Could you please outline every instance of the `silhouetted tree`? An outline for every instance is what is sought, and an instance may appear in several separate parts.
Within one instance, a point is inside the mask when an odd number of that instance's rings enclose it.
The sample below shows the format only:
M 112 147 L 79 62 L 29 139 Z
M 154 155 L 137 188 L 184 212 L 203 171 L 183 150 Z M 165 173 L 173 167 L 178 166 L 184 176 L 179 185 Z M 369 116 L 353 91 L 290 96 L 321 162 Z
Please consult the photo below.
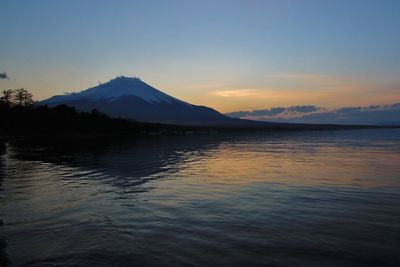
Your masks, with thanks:
M 22 89 L 16 89 L 15 92 L 15 97 L 14 95 L 15 100 L 19 106 L 23 106 L 22 105 L 24 101 L 25 93 L 25 89 L 21 88 Z
M 33 95 L 25 89 L 24 88 L 20 88 L 15 90 L 15 93 L 14 97 L 17 105 L 22 106 L 29 106 L 33 104 Z
M 12 101 L 14 96 L 14 91 L 11 89 L 7 89 L 9 90 L 3 90 L 2 92 L 1 101 L 5 103 L 6 105 L 10 106 L 12 105 Z
M 27 91 L 26 92 L 24 99 L 24 105 L 26 106 L 30 106 L 34 103 L 33 98 L 33 94 Z

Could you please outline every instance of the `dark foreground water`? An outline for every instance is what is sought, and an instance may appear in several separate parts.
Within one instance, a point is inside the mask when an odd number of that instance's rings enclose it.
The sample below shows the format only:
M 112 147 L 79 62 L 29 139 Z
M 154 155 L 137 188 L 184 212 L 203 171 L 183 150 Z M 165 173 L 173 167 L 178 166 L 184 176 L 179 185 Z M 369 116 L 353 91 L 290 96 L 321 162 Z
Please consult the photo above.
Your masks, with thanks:
M 9 142 L 6 146 L 6 153 L 1 156 L 0 203 L 1 234 L 7 239 L 5 249 L 12 266 L 29 266 L 400 266 L 400 130 L 358 130 L 352 131 L 313 132 L 173 137 L 131 141 L 108 142 L 100 141 L 71 141 L 67 143 Z

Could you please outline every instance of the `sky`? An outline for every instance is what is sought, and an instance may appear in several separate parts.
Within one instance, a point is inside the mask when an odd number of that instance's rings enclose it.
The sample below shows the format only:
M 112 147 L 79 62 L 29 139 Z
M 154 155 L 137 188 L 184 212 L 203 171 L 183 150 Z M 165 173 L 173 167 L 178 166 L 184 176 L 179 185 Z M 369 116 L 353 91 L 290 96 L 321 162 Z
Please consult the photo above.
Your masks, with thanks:
M 271 108 L 276 106 L 313 105 L 334 108 L 345 106 L 374 105 L 400 102 L 400 0 L 283 0 L 203 1 L 182 0 L 104 1 L 98 0 L 38 1 L 0 0 L 0 72 L 6 72 L 9 78 L 0 80 L 0 90 L 23 87 L 31 91 L 38 101 L 63 92 L 80 91 L 120 75 L 140 77 L 145 82 L 173 96 L 194 104 L 210 106 L 222 112 Z

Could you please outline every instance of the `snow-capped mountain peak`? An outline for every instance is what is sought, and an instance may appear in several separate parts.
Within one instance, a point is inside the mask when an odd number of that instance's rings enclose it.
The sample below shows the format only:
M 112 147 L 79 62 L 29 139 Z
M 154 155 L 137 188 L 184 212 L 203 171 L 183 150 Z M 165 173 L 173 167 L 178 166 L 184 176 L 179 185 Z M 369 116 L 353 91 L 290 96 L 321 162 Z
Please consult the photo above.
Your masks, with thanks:
M 89 99 L 95 101 L 99 100 L 103 100 L 114 101 L 123 96 L 133 96 L 138 97 L 148 102 L 168 102 L 181 101 L 170 96 L 145 83 L 138 78 L 132 78 L 121 76 L 113 79 L 108 82 L 88 89 L 77 93 L 73 93 L 60 96 L 55 96 L 43 102 L 48 105 L 54 101 L 58 102 L 61 100 L 65 100 L 72 101 L 70 100 Z

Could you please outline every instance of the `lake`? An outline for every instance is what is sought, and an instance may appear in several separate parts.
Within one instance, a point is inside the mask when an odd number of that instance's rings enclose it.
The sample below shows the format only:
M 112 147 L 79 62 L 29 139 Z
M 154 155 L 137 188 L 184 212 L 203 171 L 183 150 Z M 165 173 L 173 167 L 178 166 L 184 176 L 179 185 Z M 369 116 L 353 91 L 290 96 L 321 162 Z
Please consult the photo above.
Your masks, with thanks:
M 1 157 L 0 200 L 0 232 L 5 242 L 4 249 L 12 266 L 400 266 L 400 129 L 377 130 L 359 130 L 226 134 L 160 137 L 132 140 L 108 140 L 18 141 L 8 142 Z

